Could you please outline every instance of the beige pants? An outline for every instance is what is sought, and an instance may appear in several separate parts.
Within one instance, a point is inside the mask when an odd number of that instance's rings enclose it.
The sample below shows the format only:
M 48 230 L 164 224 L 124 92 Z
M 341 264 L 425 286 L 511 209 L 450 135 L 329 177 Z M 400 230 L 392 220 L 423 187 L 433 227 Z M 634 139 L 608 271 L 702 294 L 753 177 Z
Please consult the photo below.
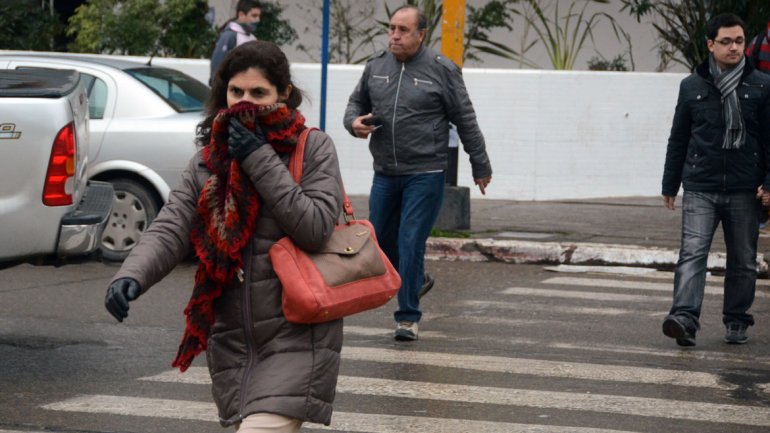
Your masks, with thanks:
M 236 426 L 236 433 L 298 433 L 302 424 L 302 421 L 275 414 L 267 413 L 258 413 L 247 416 L 240 424 Z

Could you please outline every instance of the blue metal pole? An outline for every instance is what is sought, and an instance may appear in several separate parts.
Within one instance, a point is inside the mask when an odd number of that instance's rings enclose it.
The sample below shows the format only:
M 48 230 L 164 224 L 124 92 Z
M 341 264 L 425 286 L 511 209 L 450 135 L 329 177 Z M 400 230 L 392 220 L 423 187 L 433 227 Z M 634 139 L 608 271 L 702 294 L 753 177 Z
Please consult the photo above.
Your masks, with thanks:
M 319 128 L 325 132 L 326 114 L 327 76 L 328 55 L 329 45 L 328 43 L 329 39 L 330 4 L 330 0 L 324 0 L 323 11 L 323 31 L 322 40 L 321 81 L 321 94 L 320 117 L 320 123 Z

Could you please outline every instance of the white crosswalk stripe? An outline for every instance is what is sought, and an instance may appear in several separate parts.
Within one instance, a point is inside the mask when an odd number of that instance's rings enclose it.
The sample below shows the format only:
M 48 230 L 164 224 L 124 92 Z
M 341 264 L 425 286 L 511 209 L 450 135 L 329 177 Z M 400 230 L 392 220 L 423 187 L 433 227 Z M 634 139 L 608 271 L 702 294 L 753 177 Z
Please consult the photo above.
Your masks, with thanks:
M 372 433 L 401 433 L 405 431 L 417 433 L 461 433 L 474 432 L 497 433 L 632 433 L 616 430 L 546 425 L 534 425 L 481 421 L 474 421 L 457 419 L 350 413 L 337 411 L 333 414 L 332 425 L 328 427 L 315 424 L 305 424 L 308 428 L 324 430 L 337 430 Z M 45 409 L 75 412 L 95 413 L 179 419 L 216 422 L 216 409 L 212 404 L 192 401 L 157 399 L 103 395 L 78 397 L 45 406 Z
M 407 351 L 348 346 L 343 348 L 342 355 L 343 360 L 368 361 L 395 364 L 425 365 L 442 368 L 455 368 L 478 371 L 549 377 L 569 378 L 599 381 L 624 382 L 720 389 L 725 390 L 736 389 L 734 385 L 723 383 L 718 376 L 706 373 L 650 368 L 569 362 L 561 362 L 538 359 L 469 355 L 450 353 Z M 206 384 L 210 383 L 206 368 L 191 368 L 186 372 L 181 374 L 173 369 L 155 376 L 142 378 L 141 380 Z
M 594 292 L 580 291 L 543 289 L 520 287 L 513 287 L 502 290 L 500 293 L 508 295 L 549 297 L 592 300 L 599 301 L 639 302 L 655 301 L 660 302 L 671 302 L 671 297 L 640 295 L 623 294 L 600 292 Z
M 564 351 L 580 359 L 580 354 L 592 356 L 595 352 L 607 352 L 601 359 L 613 359 L 612 364 L 553 360 L 539 352 L 531 358 L 416 350 L 419 346 L 404 350 L 367 346 L 372 337 L 391 338 L 392 328 L 345 325 L 346 344 L 342 351 L 343 362 L 420 366 L 464 371 L 455 378 L 464 378 L 483 373 L 581 381 L 606 392 L 528 389 L 533 379 L 520 387 L 489 386 L 370 377 L 356 366 L 356 375 L 344 374 L 338 378 L 337 394 L 375 399 L 406 399 L 467 405 L 493 405 L 511 408 L 530 408 L 624 416 L 762 427 L 770 427 L 770 407 L 731 403 L 727 396 L 739 388 L 718 374 L 680 369 L 655 368 L 637 361 L 638 356 L 676 358 L 686 362 L 696 360 L 770 365 L 770 359 L 747 353 L 726 353 L 705 350 L 687 351 L 621 344 L 586 344 L 578 341 L 503 335 L 459 335 L 427 329 L 420 333 L 421 339 L 437 341 L 487 341 L 490 348 L 500 344 L 532 346 Z M 540 323 L 553 323 L 567 314 L 573 322 L 586 314 L 604 320 L 640 314 L 638 305 L 645 302 L 648 310 L 656 308 L 655 303 L 669 303 L 672 299 L 657 292 L 672 293 L 672 282 L 664 282 L 657 273 L 653 281 L 643 281 L 644 275 L 635 275 L 633 281 L 624 278 L 554 277 L 545 279 L 540 283 L 553 286 L 572 286 L 580 289 L 513 287 L 495 291 L 486 299 L 461 299 L 448 305 L 472 312 L 440 319 L 512 328 Z M 315 430 L 385 433 L 481 432 L 492 433 L 633 433 L 628 431 L 576 426 L 484 421 L 445 417 L 355 412 L 356 406 L 335 409 L 331 427 L 306 423 L 305 428 Z M 79 396 L 41 406 L 46 410 L 213 422 L 217 422 L 216 409 L 211 403 L 181 399 L 145 398 L 99 394 Z M 192 367 L 184 374 L 171 370 L 136 379 L 147 382 L 209 386 L 212 382 L 205 367 Z M 656 398 L 667 393 L 646 393 L 654 397 L 620 395 L 638 385 L 646 385 L 648 390 L 677 388 L 678 399 Z M 482 316 L 478 313 L 495 309 L 544 313 L 531 320 L 506 317 L 508 313 Z M 753 390 L 770 396 L 770 384 L 755 384 Z M 598 301 L 588 306 L 572 305 L 574 300 Z M 722 287 L 707 287 L 707 294 L 722 294 Z M 605 306 L 604 302 L 626 303 L 634 307 Z M 616 293 L 611 289 L 638 290 L 634 293 Z M 399 367 L 370 370 L 390 372 Z M 682 400 L 682 395 L 693 395 L 692 399 Z M 0 433 L 21 433 L 1 429 Z M 623 359 L 635 361 L 624 364 Z
M 770 426 L 770 408 L 766 407 L 732 405 L 685 401 L 674 401 L 665 399 L 582 393 L 559 392 L 472 386 L 344 376 L 338 381 L 338 392 L 362 395 L 371 395 L 472 403 L 506 405 L 606 413 L 734 424 L 761 426 Z
M 673 293 L 673 283 L 646 282 L 640 281 L 588 278 L 564 277 L 552 277 L 541 282 L 546 284 L 596 287 L 619 288 L 666 292 Z M 721 295 L 725 292 L 722 287 L 710 286 L 705 286 L 705 294 Z M 757 291 L 755 296 L 763 298 L 770 297 L 767 293 Z

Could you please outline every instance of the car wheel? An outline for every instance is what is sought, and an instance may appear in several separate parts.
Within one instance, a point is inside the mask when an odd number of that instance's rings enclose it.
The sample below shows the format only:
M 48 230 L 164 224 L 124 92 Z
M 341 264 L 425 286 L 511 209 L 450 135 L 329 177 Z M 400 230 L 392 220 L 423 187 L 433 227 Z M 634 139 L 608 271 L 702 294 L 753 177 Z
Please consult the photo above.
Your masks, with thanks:
M 128 255 L 133 247 L 137 244 L 140 237 L 150 224 L 157 214 L 159 207 L 152 193 L 138 182 L 126 179 L 115 179 L 110 181 L 113 185 L 115 193 L 112 212 L 100 240 L 100 248 L 104 259 L 111 261 L 123 261 Z

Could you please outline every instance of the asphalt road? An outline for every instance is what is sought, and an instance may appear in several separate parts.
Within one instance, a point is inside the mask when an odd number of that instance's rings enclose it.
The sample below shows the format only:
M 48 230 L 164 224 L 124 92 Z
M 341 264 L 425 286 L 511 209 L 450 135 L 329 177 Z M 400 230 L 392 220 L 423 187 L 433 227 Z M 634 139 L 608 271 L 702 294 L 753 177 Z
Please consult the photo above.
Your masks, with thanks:
M 419 342 L 399 343 L 392 340 L 392 305 L 346 319 L 343 361 L 331 427 L 308 424 L 301 431 L 400 432 L 538 432 L 547 433 L 700 432 L 769 432 L 770 424 L 770 289 L 761 285 L 753 311 L 759 325 L 750 329 L 750 343 L 742 346 L 724 345 L 718 280 L 709 283 L 718 293 L 705 296 L 703 327 L 694 349 L 682 350 L 660 333 L 660 324 L 669 306 L 671 274 L 654 273 L 642 276 L 548 272 L 543 267 L 489 263 L 429 262 L 427 266 L 438 282 L 423 301 L 424 314 Z M 133 304 L 127 322 L 118 325 L 103 308 L 104 291 L 117 266 L 93 262 L 56 268 L 23 265 L 0 271 L 0 432 L 78 432 L 191 433 L 219 431 L 203 358 L 184 376 L 169 371 L 183 327 L 182 311 L 190 294 L 194 265 L 185 264 Z

